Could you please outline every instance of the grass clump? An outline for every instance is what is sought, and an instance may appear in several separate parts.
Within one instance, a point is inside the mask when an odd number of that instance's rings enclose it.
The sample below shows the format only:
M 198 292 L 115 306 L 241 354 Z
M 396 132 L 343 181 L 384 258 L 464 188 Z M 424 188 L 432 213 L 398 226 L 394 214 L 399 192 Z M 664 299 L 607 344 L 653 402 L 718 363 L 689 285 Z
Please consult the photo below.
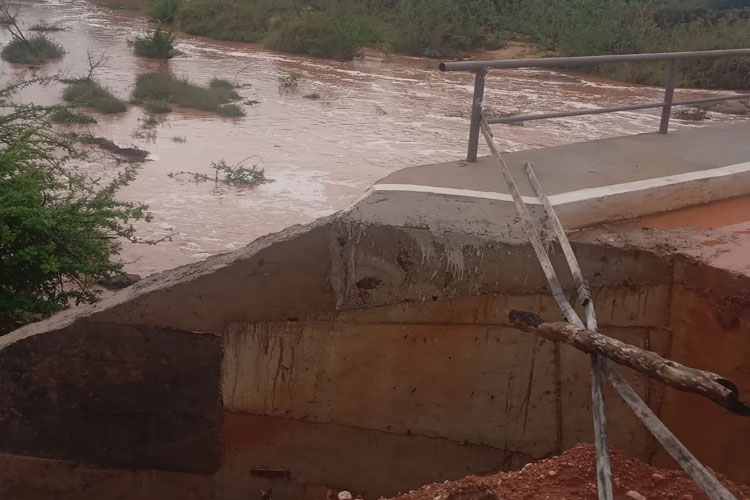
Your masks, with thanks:
M 219 107 L 236 100 L 240 97 L 233 89 L 224 86 L 214 87 L 209 86 L 203 87 L 190 82 L 186 79 L 177 77 L 165 72 L 151 72 L 140 75 L 137 79 L 133 93 L 133 99 L 137 102 L 143 102 L 149 100 L 158 100 L 178 105 L 183 107 L 218 112 Z
M 92 124 L 97 123 L 96 119 L 90 115 L 78 111 L 72 110 L 67 107 L 57 107 L 50 114 L 50 121 L 54 123 L 65 124 Z
M 143 102 L 143 106 L 146 111 L 151 114 L 164 114 L 168 113 L 172 111 L 171 107 L 167 101 L 157 99 L 153 100 L 150 99 Z
M 14 38 L 4 46 L 0 55 L 5 60 L 12 63 L 35 64 L 47 61 L 48 60 L 61 58 L 65 53 L 63 47 L 40 33 L 26 39 Z
M 122 100 L 113 95 L 110 91 L 92 79 L 82 79 L 71 82 L 63 92 L 63 99 L 67 102 L 76 107 L 91 107 L 102 113 L 117 113 L 127 111 L 127 104 Z
M 156 30 L 147 32 L 144 36 L 136 38 L 134 45 L 134 50 L 137 55 L 153 59 L 168 59 L 173 57 L 176 43 L 176 35 L 170 31 L 164 31 L 158 28 Z
M 174 22 L 183 2 L 182 0 L 150 0 L 147 13 L 151 20 L 161 23 L 170 23 Z
M 244 109 L 238 105 L 233 103 L 230 103 L 219 106 L 216 110 L 219 115 L 226 117 L 241 117 L 246 115 Z

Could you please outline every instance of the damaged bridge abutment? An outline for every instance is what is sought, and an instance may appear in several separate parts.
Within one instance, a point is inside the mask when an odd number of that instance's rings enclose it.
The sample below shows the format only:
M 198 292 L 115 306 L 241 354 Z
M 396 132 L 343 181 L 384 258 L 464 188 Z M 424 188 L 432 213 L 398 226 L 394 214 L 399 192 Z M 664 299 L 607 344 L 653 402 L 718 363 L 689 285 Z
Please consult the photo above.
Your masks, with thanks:
M 96 498 L 114 490 L 124 498 L 252 499 L 260 489 L 272 487 L 278 499 L 312 498 L 325 485 L 375 497 L 413 488 L 423 483 L 522 465 L 592 439 L 588 358 L 582 353 L 509 327 L 506 316 L 511 309 L 531 310 L 550 320 L 560 317 L 530 246 L 488 235 L 444 232 L 417 225 L 406 227 L 358 223 L 343 214 L 262 238 L 243 249 L 154 276 L 94 306 L 68 311 L 0 338 L 0 461 L 5 471 L 0 484 L 2 498 Z M 574 247 L 592 287 L 602 332 L 690 365 L 721 373 L 750 391 L 750 317 L 748 280 L 677 256 L 604 243 L 584 234 L 574 236 Z M 738 481 L 750 482 L 750 466 L 744 452 L 750 445 L 750 423 L 695 396 L 683 394 L 629 371 L 625 375 L 651 407 L 703 462 Z M 606 390 L 610 444 L 661 466 L 669 459 L 615 394 Z M 568 275 L 562 283 L 574 294 Z

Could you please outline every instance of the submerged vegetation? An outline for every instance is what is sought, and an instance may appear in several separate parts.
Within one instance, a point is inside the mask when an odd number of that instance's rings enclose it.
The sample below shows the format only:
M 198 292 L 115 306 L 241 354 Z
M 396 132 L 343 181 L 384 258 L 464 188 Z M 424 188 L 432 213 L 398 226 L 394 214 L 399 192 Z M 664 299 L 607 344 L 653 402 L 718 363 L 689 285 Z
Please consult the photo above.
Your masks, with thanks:
M 242 164 L 250 158 L 238 162 L 236 165 L 228 165 L 224 159 L 211 163 L 211 168 L 214 172 L 213 176 L 200 172 L 186 171 L 170 172 L 167 177 L 177 180 L 186 180 L 198 183 L 214 181 L 215 188 L 224 185 L 235 187 L 244 187 L 249 188 L 268 183 L 273 182 L 273 179 L 266 177 L 264 169 L 259 169 L 256 164 L 251 167 L 246 167 Z
M 240 98 L 229 82 L 225 80 L 215 79 L 206 87 L 197 85 L 183 78 L 178 78 L 167 72 L 150 72 L 138 76 L 133 94 L 133 101 L 140 102 L 159 101 L 165 103 L 169 103 L 188 108 L 218 112 L 225 105 Z
M 58 59 L 62 57 L 65 52 L 62 46 L 40 33 L 36 35 L 26 38 L 14 38 L 3 47 L 1 54 L 3 59 L 11 63 L 37 64 L 52 59 Z
M 157 29 L 146 33 L 142 36 L 135 39 L 134 44 L 134 50 L 137 55 L 153 59 L 168 59 L 173 57 L 176 43 L 176 37 L 174 33 L 170 31 L 164 31 L 157 27 Z
M 91 107 L 102 113 L 119 113 L 127 110 L 127 106 L 126 102 L 114 96 L 111 92 L 96 81 L 90 78 L 80 78 L 70 82 L 67 87 L 63 92 L 63 99 L 75 107 Z
M 50 114 L 50 120 L 52 123 L 71 124 L 89 124 L 98 123 L 95 118 L 88 114 L 73 110 L 67 107 L 59 107 L 52 110 Z
M 531 42 L 540 48 L 564 55 L 612 54 L 748 47 L 750 43 L 750 0 L 181 0 L 153 0 L 149 11 L 155 20 L 171 19 L 182 29 L 190 33 L 225 40 L 261 42 L 271 49 L 344 60 L 355 58 L 365 46 L 419 56 L 448 58 L 460 56 L 472 50 L 500 48 L 508 39 Z M 681 68 L 679 85 L 700 87 L 750 88 L 750 58 L 688 61 Z M 661 64 L 601 66 L 590 70 L 606 76 L 639 83 L 663 83 L 666 71 Z

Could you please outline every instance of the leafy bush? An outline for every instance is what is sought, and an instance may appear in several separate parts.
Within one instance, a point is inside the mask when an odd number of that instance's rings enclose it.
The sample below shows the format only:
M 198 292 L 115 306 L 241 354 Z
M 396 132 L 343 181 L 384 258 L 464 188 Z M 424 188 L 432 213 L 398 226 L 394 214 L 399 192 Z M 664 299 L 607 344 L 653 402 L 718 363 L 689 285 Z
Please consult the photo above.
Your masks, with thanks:
M 127 110 L 127 104 L 122 100 L 116 97 L 107 89 L 94 80 L 90 79 L 80 79 L 72 81 L 63 92 L 63 99 L 72 105 L 78 107 L 91 107 L 102 113 L 119 113 Z
M 185 107 L 211 111 L 216 111 L 221 106 L 239 98 L 238 94 L 231 88 L 221 87 L 202 87 L 194 84 L 185 79 L 181 79 L 165 72 L 151 72 L 140 75 L 137 79 L 132 98 L 137 102 L 149 100 L 159 100 Z
M 144 36 L 136 38 L 134 45 L 134 50 L 137 55 L 154 59 L 167 59 L 173 57 L 174 49 L 176 42 L 176 35 L 170 31 L 164 31 L 158 28 L 156 30 L 147 32 Z
M 4 60 L 14 63 L 33 64 L 41 63 L 50 59 L 57 59 L 62 57 L 65 53 L 62 46 L 52 41 L 41 33 L 26 39 L 14 38 L 4 46 L 0 54 Z
M 170 23 L 174 22 L 179 11 L 182 5 L 182 0 L 151 0 L 148 7 L 148 17 L 154 21 L 161 23 Z
M 67 107 L 56 107 L 50 114 L 50 120 L 52 123 L 71 124 L 88 124 L 97 123 L 96 119 L 88 114 L 72 110 Z
M 3 147 L 0 151 L 0 333 L 7 332 L 24 323 L 42 318 L 73 304 L 94 302 L 99 298 L 94 282 L 121 273 L 122 266 L 112 258 L 119 254 L 121 239 L 136 241 L 133 221 L 151 220 L 145 204 L 117 201 L 118 190 L 135 179 L 138 169 L 137 164 L 128 164 L 108 181 L 91 177 L 71 164 L 71 160 L 82 158 L 86 155 L 71 142 L 53 131 L 47 117 L 47 111 L 40 107 L 13 103 L 10 90 L 0 91 L 0 105 L 6 110 L 0 123 L 0 134 L 3 138 Z

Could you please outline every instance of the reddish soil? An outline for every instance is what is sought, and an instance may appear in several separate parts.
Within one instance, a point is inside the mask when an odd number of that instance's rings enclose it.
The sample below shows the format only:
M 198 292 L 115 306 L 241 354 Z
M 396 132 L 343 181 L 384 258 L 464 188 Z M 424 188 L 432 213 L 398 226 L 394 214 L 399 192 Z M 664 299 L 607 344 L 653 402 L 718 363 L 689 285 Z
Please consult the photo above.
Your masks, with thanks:
M 415 491 L 396 497 L 392 500 L 591 500 L 597 500 L 595 453 L 594 445 L 580 444 L 559 456 L 529 464 L 519 471 L 503 472 L 487 476 L 468 476 L 457 481 L 427 485 Z M 610 450 L 612 464 L 614 496 L 615 500 L 671 499 L 680 500 L 706 500 L 708 496 L 683 472 L 652 467 L 639 460 L 627 457 L 624 453 Z M 750 487 L 737 485 L 720 475 L 720 479 L 739 500 L 750 500 Z

